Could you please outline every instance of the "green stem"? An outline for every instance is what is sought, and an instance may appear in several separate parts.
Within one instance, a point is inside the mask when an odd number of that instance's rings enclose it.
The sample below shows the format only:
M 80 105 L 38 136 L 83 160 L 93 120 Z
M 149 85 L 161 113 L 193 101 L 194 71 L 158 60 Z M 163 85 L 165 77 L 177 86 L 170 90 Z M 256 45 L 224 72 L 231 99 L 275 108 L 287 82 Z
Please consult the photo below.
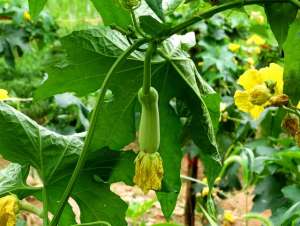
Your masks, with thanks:
M 146 37 L 145 33 L 142 31 L 138 23 L 133 9 L 131 10 L 130 11 L 130 12 L 133 24 L 135 29 L 137 33 L 141 35 L 142 37 Z
M 111 224 L 105 221 L 98 221 L 96 222 L 87 223 L 72 225 L 73 226 L 91 226 L 95 225 L 93 226 L 97 225 L 98 226 L 99 224 L 108 225 L 106 226 L 111 226 Z
M 65 206 L 71 193 L 81 170 L 84 166 L 86 159 L 87 154 L 90 148 L 96 126 L 96 122 L 98 121 L 99 113 L 103 106 L 102 106 L 111 76 L 115 71 L 118 66 L 125 61 L 130 54 L 143 44 L 148 41 L 145 39 L 139 39 L 126 50 L 123 54 L 119 56 L 110 69 L 107 74 L 101 86 L 100 92 L 97 100 L 95 108 L 92 114 L 90 126 L 84 144 L 84 146 L 78 160 L 77 164 L 61 199 L 56 212 L 54 215 L 53 219 L 50 224 L 50 226 L 56 226 L 58 223 Z
M 19 203 L 20 206 L 20 210 L 23 210 L 28 212 L 33 213 L 41 218 L 43 218 L 43 211 L 44 213 L 43 209 L 41 209 L 24 200 L 20 200 Z
M 272 3 L 286 3 L 290 2 L 294 4 L 296 6 L 300 7 L 300 4 L 298 0 L 236 0 L 220 5 L 211 7 L 211 8 L 202 12 L 197 16 L 193 17 L 190 19 L 184 22 L 173 27 L 170 31 L 166 33 L 165 37 L 161 38 L 163 39 L 179 32 L 196 23 L 204 19 L 205 19 L 209 18 L 215 14 L 226 10 L 229 9 L 240 7 L 247 5 L 257 4 Z
M 248 213 L 243 216 L 247 221 L 253 219 L 258 220 L 266 226 L 274 226 L 272 222 L 271 221 L 260 214 L 256 213 Z
M 47 191 L 45 185 L 44 186 L 42 192 L 43 196 L 42 194 L 43 198 L 43 210 L 44 208 L 43 215 L 43 226 L 48 226 L 49 221 L 48 216 L 48 200 Z
M 291 108 L 286 106 L 282 106 L 282 108 L 286 110 L 287 112 L 297 115 L 299 117 L 300 117 L 300 113 L 298 109 L 296 108 Z
M 144 71 L 143 88 L 143 92 L 144 94 L 148 94 L 150 90 L 151 84 L 151 62 L 152 56 L 155 51 L 157 46 L 155 42 L 150 42 L 145 56 L 144 65 Z

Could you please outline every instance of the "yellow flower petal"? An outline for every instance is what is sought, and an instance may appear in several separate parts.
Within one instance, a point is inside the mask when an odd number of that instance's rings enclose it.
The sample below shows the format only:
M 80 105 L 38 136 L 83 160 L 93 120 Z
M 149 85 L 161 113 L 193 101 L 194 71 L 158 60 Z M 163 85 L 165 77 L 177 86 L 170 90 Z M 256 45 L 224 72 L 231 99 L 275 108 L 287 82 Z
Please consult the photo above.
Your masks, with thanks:
M 261 114 L 264 110 L 264 107 L 262 106 L 257 105 L 253 105 L 253 106 L 250 110 L 250 112 L 249 112 L 252 118 L 254 119 L 258 119 Z
M 247 113 L 251 113 L 250 114 L 253 119 L 255 119 L 259 118 L 260 114 L 264 111 L 264 106 L 254 105 L 250 102 L 250 94 L 246 91 L 238 91 L 240 90 L 236 91 L 234 96 L 235 104 L 238 108 L 240 110 Z
M 299 109 L 300 109 L 300 101 L 299 101 L 296 107 Z
M 205 187 L 202 189 L 201 196 L 204 197 L 208 196 L 209 192 L 209 188 L 207 187 Z
M 263 79 L 260 72 L 255 69 L 250 69 L 246 71 L 245 71 L 243 75 L 241 75 L 238 81 L 238 84 L 242 86 L 245 90 L 249 90 L 253 88 L 255 86 L 263 83 Z
M 240 110 L 244 112 L 250 112 L 252 105 L 249 99 L 250 99 L 249 93 L 246 91 L 241 91 L 239 90 L 235 92 L 234 98 L 235 104 L 238 108 Z
M 0 100 L 4 100 L 9 98 L 7 90 L 3 89 L 0 89 Z
M 237 52 L 240 48 L 240 45 L 239 44 L 231 43 L 228 45 L 228 49 L 233 52 Z
M 135 170 L 134 183 L 140 187 L 143 191 L 146 195 L 147 194 L 149 190 L 160 190 L 161 188 L 161 184 L 164 172 L 162 159 L 159 153 L 158 152 L 152 153 L 146 153 L 142 151 L 140 151 L 135 160 Z
M 224 212 L 224 221 L 231 222 L 229 223 L 234 223 L 235 222 L 235 218 L 232 212 L 227 210 L 225 211 Z
M 15 226 L 16 224 L 16 215 L 19 210 L 19 202 L 18 198 L 14 195 L 10 195 L 0 198 L 0 225 L 7 226 Z
M 24 19 L 28 21 L 32 20 L 31 19 L 31 16 L 29 12 L 28 11 L 24 11 L 23 16 Z
M 259 70 L 259 72 L 261 75 L 263 79 L 263 81 L 267 81 L 270 80 L 276 82 L 275 93 L 277 95 L 279 95 L 283 93 L 283 67 L 280 66 L 280 65 L 273 63 L 271 63 L 269 67 L 266 67 Z

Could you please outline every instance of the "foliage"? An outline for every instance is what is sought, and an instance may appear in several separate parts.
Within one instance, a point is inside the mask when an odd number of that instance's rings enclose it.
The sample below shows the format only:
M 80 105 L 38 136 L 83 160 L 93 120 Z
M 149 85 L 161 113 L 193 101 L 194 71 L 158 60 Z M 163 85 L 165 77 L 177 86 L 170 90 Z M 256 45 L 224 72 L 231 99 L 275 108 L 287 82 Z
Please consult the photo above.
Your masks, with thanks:
M 121 181 L 133 186 L 135 163 L 143 175 L 154 175 L 154 169 L 141 164 L 134 150 L 124 151 L 124 147 L 138 139 L 142 148 L 149 141 L 155 141 L 155 156 L 161 156 L 164 174 L 156 179 L 154 189 L 166 220 L 170 220 L 181 188 L 180 172 L 183 149 L 202 160 L 207 180 L 201 188 L 197 206 L 212 225 L 218 225 L 218 210 L 213 199 L 214 189 L 227 190 L 239 184 L 245 190 L 252 185 L 256 185 L 253 211 L 272 210 L 272 220 L 275 225 L 288 225 L 297 222 L 299 201 L 296 197 L 299 192 L 298 181 L 298 155 L 299 127 L 293 134 L 283 135 L 280 124 L 291 114 L 299 118 L 300 113 L 295 105 L 299 99 L 297 91 L 299 65 L 297 48 L 299 28 L 299 22 L 296 16 L 300 3 L 296 0 L 283 0 L 276 4 L 269 0 L 265 0 L 262 8 L 247 5 L 261 3 L 253 0 L 229 1 L 168 1 L 167 8 L 162 0 L 145 0 L 128 9 L 115 0 L 100 1 L 91 0 L 104 22 L 101 26 L 76 30 L 57 40 L 57 25 L 46 15 L 38 16 L 48 1 L 44 0 L 28 0 L 31 17 L 16 6 L 3 7 L 0 17 L 11 21 L 1 25 L 5 34 L 0 41 L 0 50 L 9 66 L 3 64 L 4 72 L 11 76 L 12 83 L 5 75 L 2 79 L 4 88 L 11 90 L 10 95 L 27 98 L 34 95 L 32 106 L 43 112 L 35 115 L 25 109 L 19 112 L 21 99 L 6 98 L 10 105 L 0 101 L 0 154 L 12 164 L 0 172 L 1 197 L 13 193 L 20 199 L 33 196 L 43 203 L 43 226 L 76 225 L 75 215 L 67 200 L 72 197 L 80 208 L 80 225 L 91 225 L 104 224 L 118 226 L 128 225 L 124 216 L 139 217 L 154 203 L 150 202 L 140 206 L 141 210 L 127 210 L 128 206 L 121 198 L 110 190 L 110 184 Z M 264 96 L 264 107 L 267 108 L 254 123 L 247 114 L 239 112 L 234 106 L 233 99 L 234 92 L 240 88 L 236 81 L 244 71 L 260 74 L 255 68 L 262 68 L 272 63 L 282 64 L 281 45 L 284 51 L 284 93 L 272 91 L 280 81 L 270 76 L 254 85 L 262 85 L 273 94 Z M 142 86 L 144 90 L 157 90 L 158 106 L 147 114 L 140 113 L 152 104 L 148 101 L 143 102 L 142 110 L 137 95 Z M 47 56 L 29 73 L 20 73 L 23 82 L 19 82 L 14 72 L 26 68 L 18 58 L 24 54 L 23 60 L 29 56 L 30 65 L 45 52 Z M 30 168 L 34 168 L 42 181 L 40 188 L 29 186 L 26 182 Z M 268 102 L 271 97 L 281 97 L 285 93 L 292 102 Z M 242 184 L 237 177 L 238 165 L 242 166 Z M 234 221 L 230 214 L 225 212 L 222 221 Z M 138 124 L 142 125 L 143 132 L 137 137 Z M 268 28 L 272 31 L 279 45 L 277 46 Z M 224 179 L 220 184 L 216 182 L 218 175 Z M 53 218 L 49 223 L 48 212 L 53 214 Z M 147 161 L 157 161 L 150 156 Z M 278 11 L 278 4 L 285 10 Z M 27 91 L 24 80 L 29 82 Z M 252 101 L 252 105 L 259 105 L 257 101 Z M 252 14 L 253 9 L 261 13 Z M 269 25 L 264 22 L 267 16 Z M 153 182 L 150 176 L 147 182 Z M 38 54 L 31 54 L 38 49 Z

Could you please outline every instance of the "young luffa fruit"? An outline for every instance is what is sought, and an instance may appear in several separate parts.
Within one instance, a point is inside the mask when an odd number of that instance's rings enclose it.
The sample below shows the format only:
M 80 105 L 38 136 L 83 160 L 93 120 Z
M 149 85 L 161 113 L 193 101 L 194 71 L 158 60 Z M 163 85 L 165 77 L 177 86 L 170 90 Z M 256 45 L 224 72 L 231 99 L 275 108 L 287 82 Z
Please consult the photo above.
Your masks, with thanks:
M 141 119 L 139 129 L 139 143 L 140 151 L 138 155 L 135 160 L 135 170 L 134 183 L 142 189 L 145 194 L 150 190 L 160 190 L 161 186 L 161 182 L 163 177 L 163 166 L 161 157 L 158 151 L 160 143 L 160 126 L 159 115 L 158 100 L 159 96 L 154 87 L 150 87 L 149 92 L 145 93 L 142 88 L 139 90 L 138 97 L 140 103 L 142 107 Z

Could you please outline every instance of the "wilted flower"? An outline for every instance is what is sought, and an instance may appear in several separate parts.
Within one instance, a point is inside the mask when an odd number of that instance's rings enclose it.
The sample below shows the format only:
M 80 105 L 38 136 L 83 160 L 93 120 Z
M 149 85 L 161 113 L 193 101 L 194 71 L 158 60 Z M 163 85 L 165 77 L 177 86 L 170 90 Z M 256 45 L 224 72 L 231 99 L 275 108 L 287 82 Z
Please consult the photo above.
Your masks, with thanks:
M 16 224 L 16 215 L 19 211 L 19 202 L 18 198 L 14 195 L 7 195 L 7 196 L 0 198 L 0 225 L 3 226 L 15 226 Z
M 282 95 L 279 95 L 271 97 L 269 101 L 271 106 L 277 107 L 285 105 L 288 105 L 289 101 L 289 97 L 285 94 L 280 94 Z
M 150 153 L 146 153 L 142 151 L 141 150 L 135 160 L 135 170 L 134 183 L 140 187 L 146 195 L 150 189 L 151 190 L 160 190 L 161 188 L 161 183 L 163 176 L 164 172 L 163 167 L 162 160 L 160 155 L 159 152 Z
M 4 100 L 9 98 L 8 93 L 8 91 L 4 89 L 0 89 L 0 100 Z
M 239 44 L 231 43 L 228 45 L 228 49 L 232 52 L 236 52 L 240 49 L 240 45 Z
M 260 36 L 256 34 L 253 35 L 246 41 L 247 45 L 256 45 L 261 46 L 259 45 L 264 45 L 266 41 Z
M 282 128 L 286 130 L 286 132 L 290 135 L 295 136 L 299 130 L 299 119 L 296 115 L 292 114 L 287 114 L 287 116 L 283 119 L 282 124 Z
M 283 69 L 281 66 L 274 63 L 271 63 L 269 67 L 261 68 L 260 70 L 252 69 L 247 70 L 243 75 L 241 75 L 237 83 L 245 89 L 243 91 L 237 90 L 234 96 L 235 103 L 239 110 L 250 113 L 250 114 L 254 119 L 258 118 L 266 106 L 270 105 L 269 101 L 271 97 L 283 94 Z

